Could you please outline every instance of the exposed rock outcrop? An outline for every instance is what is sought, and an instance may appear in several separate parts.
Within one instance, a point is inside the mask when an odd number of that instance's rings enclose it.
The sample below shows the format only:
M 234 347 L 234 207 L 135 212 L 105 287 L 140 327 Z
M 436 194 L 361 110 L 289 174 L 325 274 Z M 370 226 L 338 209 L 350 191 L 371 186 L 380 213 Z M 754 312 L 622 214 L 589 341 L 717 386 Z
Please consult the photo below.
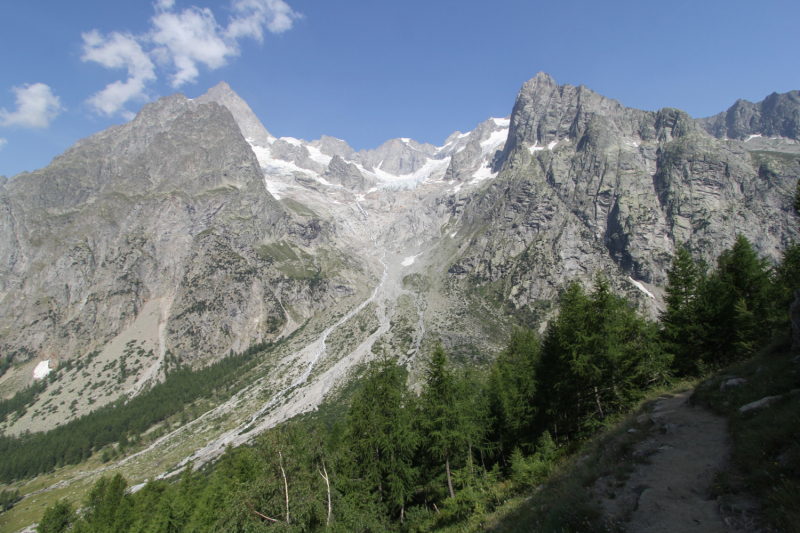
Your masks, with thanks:
M 754 103 L 740 99 L 726 111 L 713 116 L 696 120 L 698 124 L 707 132 L 717 138 L 743 140 L 752 135 L 762 135 L 768 137 L 782 137 L 800 141 L 800 91 L 791 91 L 786 93 L 774 93 L 768 96 L 762 102 Z
M 288 212 L 264 187 L 260 166 L 227 105 L 238 104 L 197 103 L 177 94 L 145 106 L 133 121 L 82 140 L 43 169 L 14 177 L 0 188 L 0 323 L 0 350 L 21 360 L 39 354 L 56 359 L 79 356 L 108 342 L 133 322 L 147 300 L 165 297 L 174 298 L 165 337 L 165 348 L 186 359 L 219 355 L 277 335 L 288 317 L 279 302 L 282 293 L 306 293 L 300 314 L 314 309 L 308 301 L 326 297 L 308 288 L 310 275 L 272 257 L 268 243 L 284 239 L 291 246 L 325 245 L 326 223 Z M 326 283 L 317 283 L 317 291 L 323 291 Z
M 347 189 L 360 192 L 363 192 L 373 187 L 377 184 L 377 180 L 364 176 L 354 164 L 345 162 L 340 156 L 336 155 L 332 159 L 322 177 L 326 180 L 331 183 L 340 185 Z
M 498 165 L 502 173 L 477 197 L 464 197 L 452 211 L 470 231 L 469 245 L 462 246 L 450 273 L 483 282 L 502 283 L 502 293 L 520 306 L 555 297 L 564 283 L 576 278 L 589 279 L 600 269 L 611 275 L 620 288 L 632 287 L 626 277 L 654 286 L 666 283 L 666 272 L 676 246 L 687 245 L 698 257 L 711 261 L 742 232 L 761 253 L 777 261 L 786 242 L 799 236 L 790 195 L 800 175 L 799 155 L 749 151 L 740 143 L 722 142 L 709 135 L 683 111 L 668 108 L 653 113 L 627 108 L 582 86 L 556 85 L 549 75 L 542 73 L 523 85 L 512 112 L 508 140 Z
M 215 102 L 227 108 L 232 114 L 245 138 L 253 144 L 264 147 L 269 147 L 269 141 L 272 137 L 245 101 L 234 92 L 226 82 L 222 81 L 211 89 L 205 94 L 194 100 L 198 104 L 202 103 Z
M 273 158 L 295 163 L 300 168 L 311 170 L 320 174 L 324 172 L 327 167 L 311 159 L 309 151 L 304 145 L 292 144 L 282 139 L 278 139 L 273 142 L 270 149 L 270 152 Z

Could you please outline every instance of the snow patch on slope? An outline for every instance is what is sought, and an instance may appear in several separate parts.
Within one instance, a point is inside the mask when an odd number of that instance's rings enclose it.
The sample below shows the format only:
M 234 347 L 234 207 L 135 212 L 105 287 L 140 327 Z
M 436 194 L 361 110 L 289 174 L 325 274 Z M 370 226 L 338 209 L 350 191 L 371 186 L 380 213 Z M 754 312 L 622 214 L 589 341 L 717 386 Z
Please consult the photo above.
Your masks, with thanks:
M 380 169 L 376 168 L 372 171 L 366 170 L 362 165 L 356 165 L 359 170 L 364 174 L 374 177 L 383 183 L 379 185 L 381 188 L 398 189 L 396 188 L 411 189 L 425 182 L 437 173 L 446 171 L 447 167 L 450 162 L 450 156 L 443 159 L 428 159 L 425 164 L 414 173 L 396 176 Z
M 655 296 L 649 291 L 639 282 L 635 280 L 629 276 L 628 279 L 639 289 L 644 293 L 651 298 L 655 300 Z
M 484 180 L 494 178 L 499 174 L 496 172 L 492 172 L 492 171 L 488 163 L 479 169 L 473 174 L 473 178 L 469 183 L 476 183 Z
M 306 149 L 308 150 L 310 158 L 314 161 L 320 163 L 324 165 L 328 165 L 332 159 L 332 157 L 324 154 L 316 147 L 310 145 L 306 145 Z
M 423 254 L 421 253 L 416 255 L 405 257 L 403 261 L 401 262 L 401 266 L 409 266 L 413 264 L 416 258 Z
M 52 369 L 49 368 L 49 360 L 46 360 L 39 363 L 35 368 L 33 372 L 33 379 L 37 380 L 41 380 L 45 378 L 50 373 Z
M 539 147 L 538 145 L 538 141 L 528 148 L 531 154 L 535 153 L 537 151 L 545 150 L 545 147 Z
M 293 163 L 279 159 L 275 159 L 271 157 L 270 149 L 254 145 L 250 145 L 264 174 L 265 185 L 268 191 L 272 195 L 277 199 L 282 199 L 284 191 L 290 187 L 288 184 L 281 180 L 269 179 L 272 177 L 290 177 L 295 172 L 299 172 L 306 175 L 319 182 L 324 182 L 317 173 L 307 169 L 302 168 Z M 325 185 L 331 185 L 326 182 Z
M 480 143 L 483 152 L 485 153 L 490 151 L 506 141 L 508 137 L 508 128 L 491 133 L 488 139 L 485 140 Z
M 295 138 L 291 137 L 281 137 L 280 140 L 282 140 L 286 142 L 295 146 L 300 146 L 302 145 L 301 141 Z

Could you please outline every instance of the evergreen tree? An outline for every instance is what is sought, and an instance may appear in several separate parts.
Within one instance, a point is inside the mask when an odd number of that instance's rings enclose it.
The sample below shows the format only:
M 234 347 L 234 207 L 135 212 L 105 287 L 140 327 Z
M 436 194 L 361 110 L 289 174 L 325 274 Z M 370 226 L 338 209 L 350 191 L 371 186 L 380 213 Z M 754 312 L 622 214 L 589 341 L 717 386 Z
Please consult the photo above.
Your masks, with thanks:
M 348 415 L 345 441 L 349 449 L 350 468 L 353 472 L 352 478 L 360 480 L 352 490 L 363 495 L 370 495 L 373 499 L 372 504 L 387 511 L 391 515 L 403 519 L 406 504 L 414 490 L 417 473 L 411 461 L 419 441 L 419 435 L 414 423 L 414 399 L 408 390 L 399 368 L 394 360 L 384 357 L 370 364 L 363 388 L 353 399 Z
M 800 178 L 797 183 L 793 205 L 796 214 L 800 214 Z
M 750 355 L 756 343 L 770 335 L 775 324 L 774 295 L 768 259 L 759 258 L 748 239 L 742 235 L 738 235 L 732 247 L 722 252 L 717 261 L 717 269 L 699 286 L 696 302 L 697 323 L 702 332 L 698 350 L 706 363 L 716 368 L 733 360 Z
M 131 495 L 126 494 L 127 482 L 120 474 L 115 474 L 112 478 L 102 477 L 95 483 L 88 496 L 85 505 L 85 510 L 81 521 L 77 522 L 73 530 L 76 533 L 120 533 L 128 530 L 133 521 L 132 505 L 133 506 Z
M 792 241 L 783 252 L 781 262 L 776 269 L 774 282 L 775 284 L 775 293 L 773 298 L 776 303 L 777 314 L 785 325 L 788 321 L 788 317 L 789 307 L 794 300 L 794 295 L 795 291 L 800 290 L 800 243 Z
M 71 525 L 76 520 L 76 515 L 71 503 L 64 499 L 57 501 L 52 507 L 48 506 L 45 511 L 36 529 L 37 533 L 62 533 L 68 531 Z
M 447 367 L 447 356 L 441 345 L 437 345 L 434 349 L 427 371 L 426 381 L 422 394 L 422 426 L 426 439 L 426 450 L 435 459 L 443 461 L 449 496 L 454 497 L 451 467 L 453 459 L 469 446 L 471 426 L 468 413 L 464 412 L 466 406 L 460 400 L 458 383 L 454 375 Z
M 662 329 L 662 337 L 666 351 L 674 356 L 673 365 L 679 375 L 692 375 L 698 372 L 697 346 L 700 340 L 701 331 L 698 324 L 695 302 L 704 271 L 699 268 L 686 248 L 680 247 L 676 252 L 669 270 L 665 299 L 666 309 L 661 315 Z
M 555 437 L 583 436 L 609 415 L 625 408 L 641 396 L 642 391 L 656 382 L 667 379 L 671 357 L 661 351 L 656 335 L 656 329 L 637 314 L 624 298 L 614 295 L 606 278 L 598 276 L 593 294 L 586 295 L 579 283 L 572 284 L 562 298 L 560 314 L 549 326 L 544 342 L 539 373 L 541 386 L 537 390 L 536 404 L 542 407 L 539 414 L 539 431 L 550 430 Z
M 488 397 L 492 428 L 492 439 L 499 443 L 501 453 L 505 456 L 516 446 L 532 446 L 535 435 L 532 423 L 536 413 L 536 406 L 534 401 L 537 384 L 537 368 L 541 354 L 540 342 L 534 331 L 518 329 L 513 332 L 507 346 L 498 356 L 490 371 L 488 379 Z

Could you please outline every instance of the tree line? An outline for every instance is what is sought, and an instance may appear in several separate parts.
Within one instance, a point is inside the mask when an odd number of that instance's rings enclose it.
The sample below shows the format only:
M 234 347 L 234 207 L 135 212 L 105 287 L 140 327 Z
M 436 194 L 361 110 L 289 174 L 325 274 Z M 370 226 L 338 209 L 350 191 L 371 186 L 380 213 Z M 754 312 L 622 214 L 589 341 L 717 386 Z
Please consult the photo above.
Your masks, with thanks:
M 256 355 L 270 346 L 265 344 L 250 348 L 241 354 L 233 354 L 202 369 L 193 370 L 176 359 L 167 356 L 165 381 L 157 384 L 132 399 L 124 397 L 97 410 L 49 431 L 40 433 L 23 433 L 19 437 L 0 435 L 0 481 L 6 483 L 35 476 L 65 465 L 81 463 L 111 443 L 120 443 L 117 448 L 140 442 L 140 435 L 155 425 L 182 411 L 198 399 L 228 395 L 243 373 L 251 370 L 257 363 Z M 0 402 L 0 417 L 13 410 L 24 412 L 24 407 L 48 386 L 43 380 L 17 393 L 11 400 Z

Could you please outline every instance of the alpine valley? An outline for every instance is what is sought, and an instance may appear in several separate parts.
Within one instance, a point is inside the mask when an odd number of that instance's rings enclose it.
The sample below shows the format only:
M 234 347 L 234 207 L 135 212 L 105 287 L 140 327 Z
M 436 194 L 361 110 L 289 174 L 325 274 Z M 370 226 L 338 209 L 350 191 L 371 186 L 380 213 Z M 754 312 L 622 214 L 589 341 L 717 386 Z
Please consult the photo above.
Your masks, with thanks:
M 136 433 L 142 449 L 113 460 L 85 459 L 41 476 L 41 490 L 82 495 L 101 474 L 121 472 L 133 485 L 177 474 L 190 460 L 195 468 L 295 417 L 317 417 L 327 422 L 341 416 L 369 361 L 383 354 L 398 360 L 412 389 L 421 387 L 420 376 L 435 345 L 440 343 L 456 366 L 481 369 L 493 361 L 515 327 L 526 326 L 543 333 L 569 283 L 578 280 L 588 286 L 601 273 L 649 318 L 659 317 L 672 256 L 681 245 L 710 263 L 744 234 L 761 256 L 777 263 L 789 242 L 800 238 L 793 202 L 800 173 L 800 91 L 771 95 L 758 104 L 741 100 L 720 115 L 696 120 L 679 109 L 634 110 L 581 86 L 559 85 L 542 72 L 522 86 L 509 117 L 488 119 L 467 133 L 455 132 L 439 147 L 400 137 L 371 150 L 355 151 L 343 140 L 325 136 L 313 141 L 271 135 L 243 100 L 224 81 L 194 100 L 177 93 L 144 106 L 134 119 L 79 141 L 41 170 L 0 179 L 0 358 L 4 362 L 0 398 L 28 391 L 24 406 L 4 416 L 2 435 L 14 437 L 50 431 L 80 417 L 125 407 L 169 377 L 190 369 L 226 376 L 206 391 L 187 390 L 179 410 L 148 419 Z M 87 444 L 82 460 L 100 450 Z

